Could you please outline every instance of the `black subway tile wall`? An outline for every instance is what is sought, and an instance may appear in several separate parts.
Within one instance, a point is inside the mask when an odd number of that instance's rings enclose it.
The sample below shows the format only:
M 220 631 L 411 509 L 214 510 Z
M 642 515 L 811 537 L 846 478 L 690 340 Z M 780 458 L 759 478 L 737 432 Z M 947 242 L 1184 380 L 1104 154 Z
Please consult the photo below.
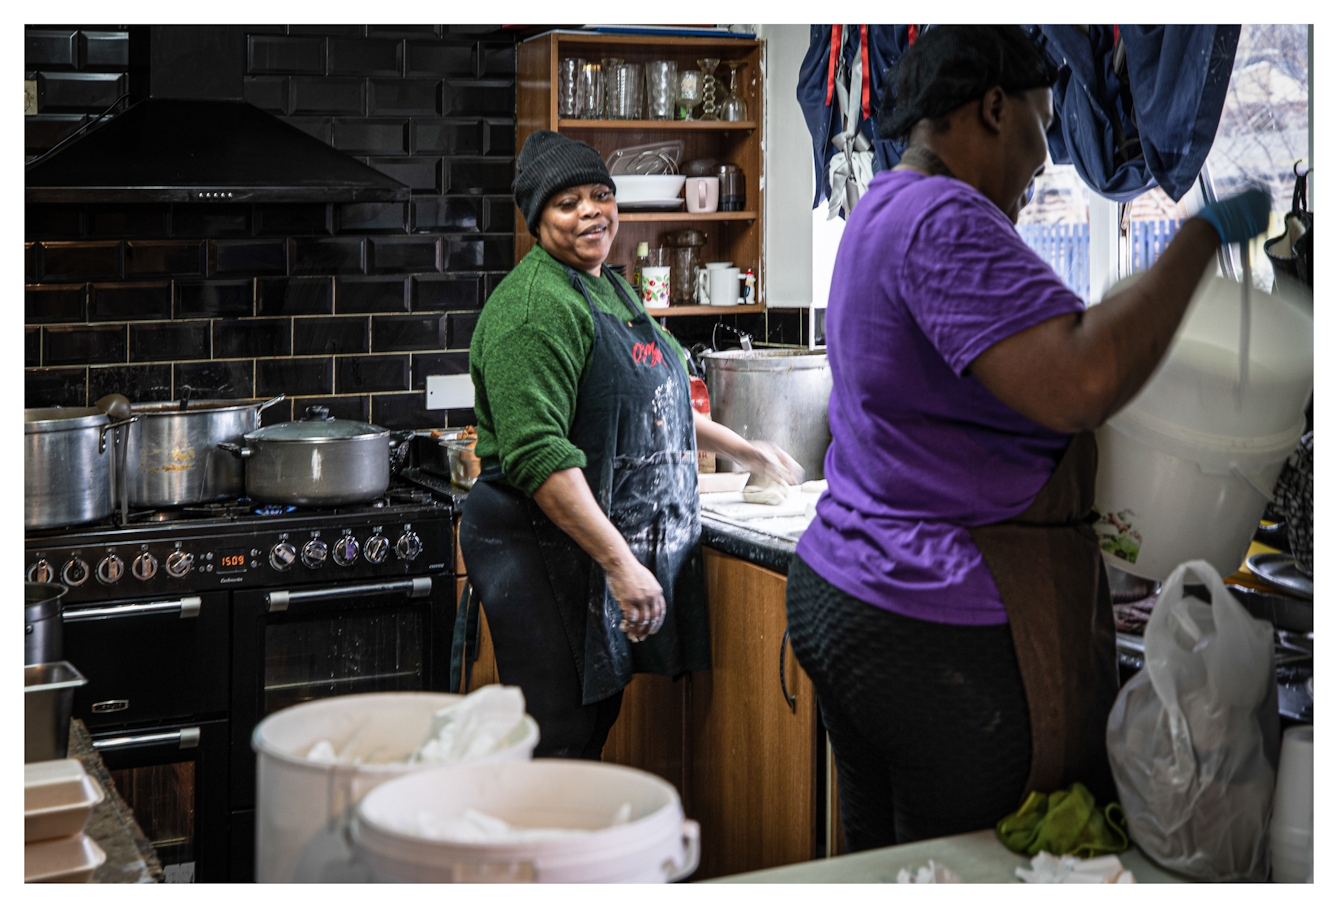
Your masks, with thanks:
M 334 416 L 373 421 L 390 428 L 423 428 L 472 422 L 473 412 L 424 410 L 426 375 L 468 371 L 468 342 L 484 300 L 512 265 L 513 204 L 509 195 L 515 149 L 515 46 L 498 26 L 306 26 L 252 26 L 235 69 L 249 102 L 411 187 L 412 199 L 404 203 L 316 204 L 28 205 L 25 212 L 25 405 L 83 406 L 116 390 L 135 400 L 266 397 L 284 393 L 290 399 L 262 414 L 266 424 L 291 418 L 313 405 L 327 406 Z M 25 117 L 25 150 L 29 159 L 53 146 L 134 86 L 132 42 L 139 40 L 136 28 L 27 27 L 24 77 L 37 82 L 38 113 Z

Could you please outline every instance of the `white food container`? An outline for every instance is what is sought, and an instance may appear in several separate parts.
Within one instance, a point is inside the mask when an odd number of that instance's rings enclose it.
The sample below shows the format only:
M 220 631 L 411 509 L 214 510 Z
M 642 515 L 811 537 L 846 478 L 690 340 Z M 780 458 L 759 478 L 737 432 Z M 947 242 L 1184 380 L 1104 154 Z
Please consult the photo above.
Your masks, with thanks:
M 81 763 L 73 758 L 26 764 L 24 773 L 25 843 L 72 836 L 83 831 L 93 808 L 104 799 L 105 795 L 98 783 L 87 775 Z
M 24 883 L 48 882 L 87 883 L 94 873 L 106 860 L 106 854 L 93 840 L 82 832 L 68 837 L 32 843 L 25 845 Z

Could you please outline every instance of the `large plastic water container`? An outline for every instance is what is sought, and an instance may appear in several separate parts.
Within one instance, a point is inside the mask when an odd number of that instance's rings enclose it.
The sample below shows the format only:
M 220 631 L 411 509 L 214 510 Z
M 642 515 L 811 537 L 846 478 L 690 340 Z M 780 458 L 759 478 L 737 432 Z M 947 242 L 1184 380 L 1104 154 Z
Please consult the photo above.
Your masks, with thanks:
M 700 857 L 698 823 L 684 819 L 679 796 L 671 784 L 649 773 L 617 765 L 577 760 L 540 759 L 522 763 L 446 767 L 400 779 L 379 788 L 359 804 L 353 828 L 356 856 L 378 882 L 540 882 L 673 882 L 694 872 Z M 541 841 L 503 842 L 462 841 L 430 836 L 423 831 L 423 818 L 457 817 L 470 808 L 518 828 L 586 830 L 575 835 Z M 609 825 L 622 812 L 627 822 Z
M 1313 322 L 1309 313 L 1287 298 L 1252 289 L 1248 377 L 1238 397 L 1237 380 L 1241 303 L 1241 284 L 1209 274 L 1199 285 L 1167 355 L 1141 392 L 1097 432 L 1100 457 L 1096 486 L 1097 529 L 1106 563 L 1138 576 L 1161 582 L 1182 562 L 1203 558 L 1224 577 L 1238 570 L 1281 469 L 1303 435 L 1305 410 L 1313 385 Z M 1114 286 L 1112 293 L 1138 279 L 1137 275 Z
M 348 695 L 311 701 L 276 712 L 256 725 L 251 744 L 257 755 L 256 882 L 342 882 L 366 880 L 367 870 L 353 862 L 347 828 L 353 808 L 366 794 L 386 782 L 408 775 L 438 768 L 443 764 L 404 762 L 425 740 L 435 713 L 464 699 L 461 695 L 427 692 L 397 692 Z M 527 714 L 521 726 L 495 750 L 474 762 L 512 762 L 529 760 L 539 739 L 538 725 Z M 359 762 L 330 763 L 305 756 L 319 741 L 329 741 L 337 752 Z

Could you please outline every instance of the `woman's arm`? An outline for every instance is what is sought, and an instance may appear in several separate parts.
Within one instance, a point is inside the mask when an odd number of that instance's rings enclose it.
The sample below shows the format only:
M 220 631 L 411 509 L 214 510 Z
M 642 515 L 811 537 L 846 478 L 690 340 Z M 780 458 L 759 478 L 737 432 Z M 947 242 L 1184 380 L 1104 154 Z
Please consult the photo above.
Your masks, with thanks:
M 1164 356 L 1205 270 L 1225 236 L 1228 241 L 1248 239 L 1267 227 L 1268 196 L 1252 191 L 1221 202 L 1185 222 L 1159 259 L 1137 282 L 1083 312 L 1053 317 L 1007 338 L 986 349 L 971 364 L 968 371 L 1005 404 L 1038 423 L 1065 433 L 1097 428 L 1138 393 Z
M 636 559 L 622 536 L 599 507 L 581 470 L 576 467 L 552 472 L 533 494 L 534 499 L 544 513 L 600 565 L 605 572 L 609 589 L 622 610 L 624 617 L 623 630 L 632 641 L 637 642 L 658 631 L 663 623 L 666 607 L 662 588 L 655 576 Z
M 776 481 L 789 484 L 795 484 L 803 480 L 803 470 L 789 454 L 773 444 L 763 441 L 749 442 L 724 425 L 714 422 L 701 414 L 694 412 L 694 419 L 697 443 L 700 450 L 720 454 Z

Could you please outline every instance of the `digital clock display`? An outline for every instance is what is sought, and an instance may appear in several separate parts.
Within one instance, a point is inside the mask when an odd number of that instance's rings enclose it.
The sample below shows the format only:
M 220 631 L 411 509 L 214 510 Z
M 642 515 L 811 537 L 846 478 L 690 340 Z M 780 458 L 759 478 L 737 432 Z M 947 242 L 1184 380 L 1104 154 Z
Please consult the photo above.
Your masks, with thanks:
M 230 550 L 217 552 L 218 560 L 218 572 L 232 572 L 245 571 L 247 567 L 247 554 L 245 550 Z

